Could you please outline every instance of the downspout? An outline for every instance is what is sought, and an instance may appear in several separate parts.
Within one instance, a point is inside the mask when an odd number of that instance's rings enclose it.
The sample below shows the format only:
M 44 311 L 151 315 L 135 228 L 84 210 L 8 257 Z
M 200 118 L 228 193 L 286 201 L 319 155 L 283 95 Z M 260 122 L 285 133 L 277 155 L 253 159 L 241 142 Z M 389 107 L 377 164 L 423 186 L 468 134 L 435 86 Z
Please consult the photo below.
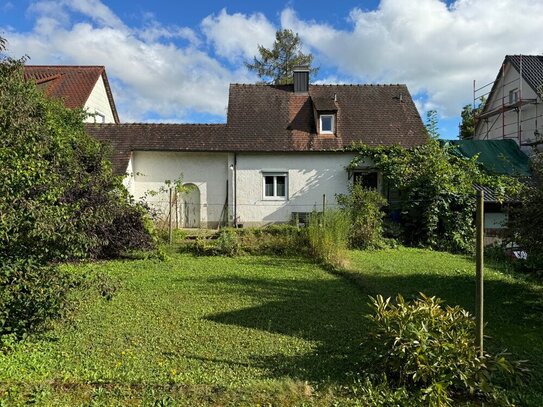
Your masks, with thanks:
M 237 176 L 237 153 L 234 153 L 234 165 L 233 172 L 234 170 L 233 176 L 234 186 L 233 184 L 234 189 L 233 194 L 234 217 L 234 223 L 233 221 L 234 228 L 237 228 Z

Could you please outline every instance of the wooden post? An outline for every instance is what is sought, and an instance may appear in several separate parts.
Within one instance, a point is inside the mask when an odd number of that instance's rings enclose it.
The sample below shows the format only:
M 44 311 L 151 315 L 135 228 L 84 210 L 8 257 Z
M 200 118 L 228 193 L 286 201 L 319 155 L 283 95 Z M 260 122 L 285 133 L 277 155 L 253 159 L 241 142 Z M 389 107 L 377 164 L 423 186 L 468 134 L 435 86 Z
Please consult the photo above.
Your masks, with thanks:
M 173 222 L 172 216 L 173 196 L 173 188 L 169 187 L 169 223 L 168 227 L 169 235 L 169 244 L 171 245 L 173 242 L 173 235 L 172 220 Z
M 479 355 L 483 357 L 484 317 L 484 191 L 478 191 L 477 194 L 476 217 L 476 345 L 479 349 Z
M 322 210 L 323 214 L 324 214 L 326 207 L 326 194 L 323 194 L 322 206 Z

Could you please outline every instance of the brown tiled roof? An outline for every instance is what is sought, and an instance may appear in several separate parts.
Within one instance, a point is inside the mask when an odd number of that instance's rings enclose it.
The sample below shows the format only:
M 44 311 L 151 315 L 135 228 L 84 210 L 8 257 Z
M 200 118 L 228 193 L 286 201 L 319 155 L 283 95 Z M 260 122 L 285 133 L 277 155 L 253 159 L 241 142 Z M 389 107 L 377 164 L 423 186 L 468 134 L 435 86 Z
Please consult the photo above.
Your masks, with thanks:
M 360 142 L 371 146 L 396 144 L 409 148 L 423 143 L 427 137 L 422 121 L 405 85 L 310 85 L 308 94 L 294 94 L 292 85 L 276 86 L 233 84 L 230 88 L 227 128 L 236 151 L 318 151 L 340 149 L 348 146 L 355 142 Z M 316 134 L 312 99 L 334 101 L 337 108 L 337 135 L 320 135 Z
M 83 108 L 97 82 L 102 76 L 108 98 L 116 124 L 120 122 L 104 66 L 64 66 L 26 65 L 24 68 L 24 74 L 25 78 L 34 80 L 38 86 L 43 89 L 46 95 L 53 98 L 62 99 L 67 108 Z
M 233 84 L 230 88 L 227 124 L 208 125 L 194 124 L 87 124 L 88 133 L 104 141 L 111 142 L 113 149 L 113 162 L 116 172 L 125 172 L 132 151 L 143 150 L 166 151 L 280 152 L 302 152 L 339 150 L 358 142 L 372 146 L 396 144 L 408 148 L 424 143 L 427 139 L 426 131 L 417 110 L 405 85 L 311 85 L 308 94 L 294 94 L 292 85 L 279 86 L 259 85 L 241 85 Z M 314 109 L 314 102 L 329 111 L 337 109 L 337 134 L 316 135 Z
M 128 124 L 86 124 L 87 133 L 111 146 L 112 152 L 111 158 L 115 173 L 120 174 L 125 173 L 132 151 L 143 151 L 230 151 L 225 139 L 226 124 L 164 124 L 130 123 Z

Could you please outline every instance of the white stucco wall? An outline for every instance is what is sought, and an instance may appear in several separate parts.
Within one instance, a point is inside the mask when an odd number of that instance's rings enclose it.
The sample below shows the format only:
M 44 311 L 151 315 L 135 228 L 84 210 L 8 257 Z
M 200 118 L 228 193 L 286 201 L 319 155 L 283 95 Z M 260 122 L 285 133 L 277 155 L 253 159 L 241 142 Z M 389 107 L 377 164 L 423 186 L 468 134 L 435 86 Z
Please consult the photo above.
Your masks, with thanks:
M 290 222 L 292 218 L 292 212 L 310 212 L 315 209 L 321 212 L 322 206 L 323 194 L 326 194 L 327 207 L 331 208 L 336 206 L 335 194 L 346 193 L 349 182 L 346 167 L 355 155 L 351 153 L 315 153 L 269 154 L 243 153 L 237 155 L 237 168 L 236 172 L 237 190 L 237 213 L 238 223 L 247 226 L 263 225 L 278 222 Z M 264 197 L 263 173 L 287 173 L 287 199 L 271 200 Z
M 521 108 L 519 113 L 514 109 L 483 119 L 477 129 L 475 139 L 486 139 L 490 140 L 495 139 L 512 138 L 519 142 L 519 134 L 523 144 L 535 141 L 534 134 L 536 127 L 535 119 L 536 115 L 536 106 L 533 104 L 525 104 Z M 506 68 L 504 77 L 498 79 L 496 86 L 494 95 L 487 102 L 487 107 L 488 111 L 500 108 L 509 104 L 509 91 L 516 89 L 522 92 L 520 96 L 523 100 L 528 99 L 536 99 L 537 95 L 533 90 L 520 76 L 518 71 L 508 64 Z M 538 129 L 543 135 L 543 117 L 538 118 Z M 543 114 L 543 109 L 540 104 L 537 108 L 537 115 Z
M 97 113 L 104 115 L 104 123 L 113 123 L 115 122 L 111 105 L 110 105 L 105 86 L 104 81 L 102 76 L 100 76 L 84 106 L 84 110 L 90 114 L 84 121 L 90 123 L 99 122 L 99 118 L 91 115 Z
M 132 171 L 134 175 L 133 193 L 136 200 L 141 199 L 148 191 L 157 191 L 163 186 L 165 180 L 174 181 L 181 176 L 184 184 L 193 184 L 197 186 L 200 194 L 199 199 L 200 227 L 215 227 L 220 218 L 226 199 L 226 182 L 228 175 L 228 153 L 213 153 L 155 152 L 135 151 L 132 156 Z M 168 200 L 168 194 L 161 194 L 147 199 L 149 203 L 165 210 Z

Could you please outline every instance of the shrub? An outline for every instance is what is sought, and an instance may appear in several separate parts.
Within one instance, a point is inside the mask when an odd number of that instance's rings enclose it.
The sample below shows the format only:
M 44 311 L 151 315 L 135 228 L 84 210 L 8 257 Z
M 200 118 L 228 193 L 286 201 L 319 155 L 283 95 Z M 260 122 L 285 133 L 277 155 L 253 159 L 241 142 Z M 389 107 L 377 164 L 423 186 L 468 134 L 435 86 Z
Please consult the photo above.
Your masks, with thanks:
M 540 275 L 543 275 L 543 233 L 541 232 L 543 228 L 543 212 L 542 208 L 543 196 L 543 151 L 533 155 L 531 159 L 531 167 L 533 175 L 531 182 L 527 184 L 520 195 L 520 206 L 512 206 L 510 210 L 510 215 L 508 224 L 509 232 L 508 240 L 520 245 L 528 254 L 528 258 L 525 266 Z
M 214 248 L 215 254 L 222 255 L 231 256 L 235 256 L 241 254 L 241 247 L 240 242 L 235 230 L 231 229 L 222 229 L 219 233 L 215 242 Z
M 312 256 L 323 263 L 335 267 L 340 267 L 344 265 L 345 261 L 345 252 L 347 248 L 350 225 L 350 221 L 347 214 L 343 211 L 339 210 L 329 210 L 322 213 L 314 213 L 309 216 L 309 224 L 307 229 L 310 251 Z
M 384 212 L 381 210 L 387 203 L 386 199 L 377 191 L 363 188 L 362 185 L 356 184 L 349 187 L 349 194 L 345 195 L 341 194 L 337 196 L 338 204 L 344 208 L 349 214 L 351 222 L 349 237 L 350 246 L 354 248 L 376 248 L 383 247 L 385 244 L 383 237 L 383 220 Z
M 247 253 L 256 255 L 260 254 L 277 255 L 299 255 L 305 253 L 308 245 L 306 229 L 295 226 L 294 225 L 271 225 L 260 228 L 254 228 L 236 229 L 236 233 L 238 234 L 243 251 Z
M 443 308 L 441 300 L 421 294 L 419 298 L 410 303 L 406 302 L 401 295 L 397 296 L 395 304 L 381 296 L 372 299 L 373 314 L 369 316 L 374 325 L 374 346 L 377 359 L 373 365 L 380 368 L 390 383 L 399 387 L 404 386 L 430 405 L 452 405 L 454 400 L 475 398 L 486 399 L 498 397 L 499 393 L 492 381 L 498 373 L 509 375 L 515 372 L 514 366 L 501 354 L 494 357 L 488 354 L 479 357 L 474 337 L 475 322 L 468 312 L 457 306 Z
M 0 336 L 11 336 L 17 339 L 24 337 L 29 332 L 39 331 L 45 327 L 45 323 L 51 319 L 60 316 L 66 305 L 68 292 L 76 283 L 75 278 L 53 266 L 44 266 L 28 261 L 20 261 L 13 263 L 4 263 L 0 268 Z

